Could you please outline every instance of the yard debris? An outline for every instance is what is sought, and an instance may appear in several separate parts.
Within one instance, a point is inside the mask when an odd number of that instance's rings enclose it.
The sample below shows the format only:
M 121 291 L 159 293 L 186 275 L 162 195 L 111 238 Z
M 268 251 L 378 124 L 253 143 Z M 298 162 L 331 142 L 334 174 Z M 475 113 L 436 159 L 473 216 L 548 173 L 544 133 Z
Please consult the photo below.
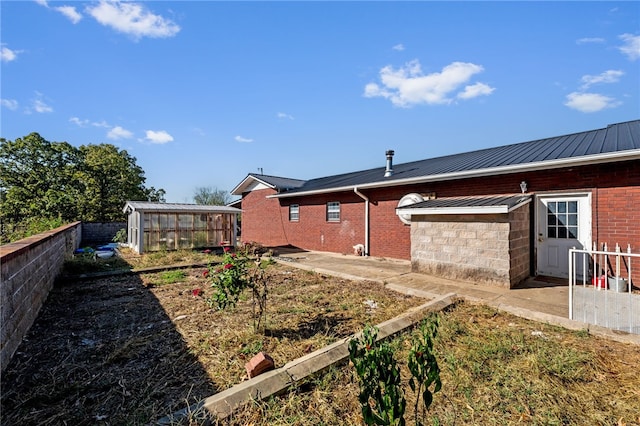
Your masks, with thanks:
M 180 315 L 176 317 L 175 316 L 174 321 L 178 321 L 184 319 L 188 317 L 188 315 Z
M 547 339 L 547 336 L 541 331 L 536 331 L 538 330 L 530 332 L 532 336 L 535 336 L 540 337 L 544 339 Z
M 378 307 L 378 303 L 372 300 L 367 300 L 363 302 L 365 303 L 364 304 L 371 309 L 377 309 Z

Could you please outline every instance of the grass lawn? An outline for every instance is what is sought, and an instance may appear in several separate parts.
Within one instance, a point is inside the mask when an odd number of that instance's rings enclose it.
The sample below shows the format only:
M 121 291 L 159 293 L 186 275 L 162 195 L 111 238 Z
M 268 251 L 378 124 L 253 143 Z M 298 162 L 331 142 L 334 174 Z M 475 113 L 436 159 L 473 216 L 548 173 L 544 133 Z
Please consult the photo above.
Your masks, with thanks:
M 440 325 L 435 347 L 443 386 L 441 392 L 435 394 L 434 401 L 423 421 L 425 425 L 640 425 L 640 347 L 601 339 L 584 332 L 576 332 L 519 318 L 484 306 L 460 303 L 439 315 Z M 330 370 L 327 374 L 314 379 L 297 391 L 249 407 L 235 417 L 232 424 L 273 425 L 362 425 L 358 400 L 358 379 L 350 366 L 342 366 Z M 410 333 L 392 340 L 397 362 L 401 365 L 407 402 L 406 420 L 409 425 L 416 424 L 413 409 L 415 398 L 407 384 L 408 374 L 406 362 L 410 345 Z

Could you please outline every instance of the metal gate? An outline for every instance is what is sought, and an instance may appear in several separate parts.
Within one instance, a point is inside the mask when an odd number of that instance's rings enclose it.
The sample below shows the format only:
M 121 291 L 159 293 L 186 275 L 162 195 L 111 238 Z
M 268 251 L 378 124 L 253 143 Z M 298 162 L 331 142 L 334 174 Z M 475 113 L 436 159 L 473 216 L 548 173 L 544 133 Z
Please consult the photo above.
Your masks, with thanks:
M 591 250 L 579 249 L 569 249 L 569 318 L 587 323 L 636 334 L 640 334 L 640 294 L 634 286 L 633 275 L 632 271 L 640 266 L 640 254 L 632 253 L 630 245 L 624 253 L 617 245 L 614 251 L 609 251 L 605 244 L 601 250 L 597 250 L 595 244 Z

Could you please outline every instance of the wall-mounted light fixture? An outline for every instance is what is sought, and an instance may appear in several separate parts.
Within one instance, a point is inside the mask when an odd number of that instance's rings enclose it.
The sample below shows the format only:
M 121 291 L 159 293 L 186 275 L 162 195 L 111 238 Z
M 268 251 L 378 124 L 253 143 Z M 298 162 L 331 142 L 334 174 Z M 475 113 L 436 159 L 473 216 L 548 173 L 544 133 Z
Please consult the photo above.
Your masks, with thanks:
M 520 187 L 521 191 L 523 194 L 526 193 L 527 189 L 527 185 L 526 181 L 522 181 L 520 184 Z

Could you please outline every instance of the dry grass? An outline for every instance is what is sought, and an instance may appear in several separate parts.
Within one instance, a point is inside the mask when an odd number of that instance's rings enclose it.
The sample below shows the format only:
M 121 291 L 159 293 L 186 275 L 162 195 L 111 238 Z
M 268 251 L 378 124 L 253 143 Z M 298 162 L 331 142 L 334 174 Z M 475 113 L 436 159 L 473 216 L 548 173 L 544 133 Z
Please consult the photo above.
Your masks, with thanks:
M 443 389 L 436 396 L 423 424 L 442 425 L 466 424 L 479 425 L 640 425 L 640 347 L 614 342 L 591 336 L 584 332 L 576 332 L 523 319 L 482 306 L 462 303 L 440 315 L 440 327 L 436 345 L 436 354 L 441 370 Z M 352 370 L 345 366 L 310 382 L 304 388 L 262 404 L 256 404 L 235 416 L 232 424 L 274 425 L 361 424 L 357 399 L 358 386 Z M 409 333 L 392 341 L 406 381 L 408 373 L 406 363 L 410 339 Z M 405 380 L 405 389 L 408 401 L 406 417 L 408 424 L 416 424 L 412 409 L 415 399 Z
M 268 267 L 270 293 L 267 308 L 267 333 L 257 335 L 253 330 L 251 300 L 242 300 L 234 310 L 218 311 L 210 309 L 205 297 L 211 294 L 209 283 L 203 276 L 204 268 L 133 275 L 124 275 L 92 280 L 61 280 L 52 291 L 35 324 L 2 376 L 2 424 L 39 425 L 67 424 L 82 425 L 126 425 L 147 424 L 244 380 L 246 375 L 244 364 L 258 351 L 267 351 L 280 365 L 359 330 L 366 323 L 378 323 L 424 301 L 394 293 L 375 283 L 346 281 L 278 265 Z M 369 309 L 363 302 L 370 299 L 379 303 L 376 310 Z M 192 293 L 196 288 L 204 291 L 198 297 Z
M 2 425 L 141 425 L 150 423 L 244 380 L 244 365 L 256 352 L 267 351 L 279 366 L 361 329 L 367 323 L 377 324 L 425 301 L 402 296 L 372 282 L 353 282 L 277 265 L 268 268 L 270 291 L 267 308 L 267 332 L 257 335 L 252 328 L 251 301 L 245 297 L 235 309 L 223 312 L 210 309 L 205 298 L 212 293 L 202 268 L 112 277 L 86 281 L 62 280 L 53 290 L 35 325 L 2 375 L 1 400 Z M 441 315 L 436 350 L 442 373 L 443 391 L 437 394 L 425 424 L 442 425 L 464 424 L 487 425 L 521 424 L 540 425 L 640 425 L 640 348 L 514 317 L 482 306 L 459 304 Z M 361 425 L 357 380 L 348 366 L 336 366 L 290 393 L 263 403 L 254 403 L 222 424 L 245 425 Z M 207 253 L 179 252 L 140 256 L 124 253 L 127 266 L 138 268 L 174 263 L 202 263 L 219 259 Z M 404 372 L 410 334 L 392 341 Z M 416 424 L 411 412 L 413 397 L 407 385 L 407 424 Z M 378 309 L 367 308 L 366 299 L 378 302 Z M 196 297 L 196 288 L 205 292 Z

